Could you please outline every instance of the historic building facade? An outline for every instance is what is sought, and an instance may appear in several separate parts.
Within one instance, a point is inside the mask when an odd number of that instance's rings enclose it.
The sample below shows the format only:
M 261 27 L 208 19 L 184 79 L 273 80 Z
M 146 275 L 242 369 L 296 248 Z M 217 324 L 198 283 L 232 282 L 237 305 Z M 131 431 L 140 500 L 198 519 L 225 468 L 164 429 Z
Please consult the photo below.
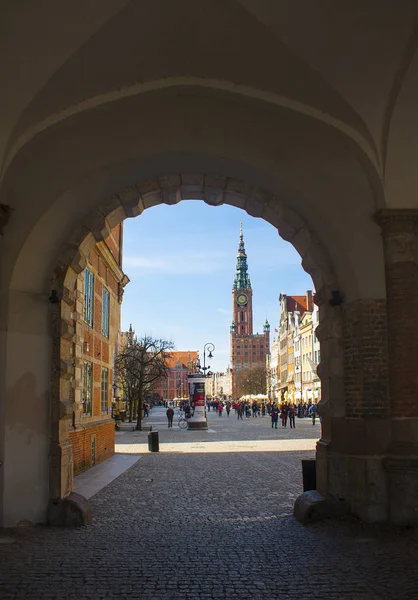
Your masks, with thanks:
M 253 314 L 252 299 L 253 295 L 250 278 L 248 271 L 247 257 L 245 249 L 241 223 L 239 244 L 237 258 L 236 274 L 234 279 L 232 291 L 232 303 L 233 319 L 230 329 L 230 360 L 232 372 L 232 396 L 236 397 L 236 386 L 238 378 L 256 364 L 266 365 L 266 357 L 270 352 L 270 326 L 267 320 L 265 321 L 262 334 L 253 333 Z
M 122 238 L 123 226 L 121 224 L 114 227 L 106 240 L 98 243 L 90 252 L 86 268 L 77 276 L 77 287 L 80 305 L 73 313 L 75 331 L 79 342 L 74 353 L 74 361 L 75 369 L 73 415 L 69 435 L 69 440 L 73 448 L 75 476 L 114 454 L 114 423 L 111 412 L 114 378 L 114 361 L 120 341 L 120 319 L 123 288 L 129 280 L 122 270 Z
M 275 388 L 280 392 L 277 396 L 279 400 L 288 400 L 293 402 L 306 401 L 318 402 L 321 396 L 321 383 L 316 371 L 320 360 L 319 343 L 315 331 L 319 323 L 319 314 L 318 307 L 314 304 L 312 291 L 308 290 L 305 296 L 288 296 L 284 294 L 280 294 L 280 330 L 278 338 L 279 346 L 280 381 Z
M 162 378 L 157 380 L 153 390 L 154 397 L 158 396 L 160 400 L 167 401 L 177 398 L 188 398 L 189 394 L 187 374 L 194 372 L 196 364 L 198 360 L 198 351 L 172 351 L 167 358 L 167 362 L 169 369 L 166 378 Z
M 212 375 L 207 377 L 205 385 L 205 390 L 207 396 L 225 399 L 229 399 L 232 395 L 232 372 L 229 366 L 225 371 L 219 372 L 213 372 Z

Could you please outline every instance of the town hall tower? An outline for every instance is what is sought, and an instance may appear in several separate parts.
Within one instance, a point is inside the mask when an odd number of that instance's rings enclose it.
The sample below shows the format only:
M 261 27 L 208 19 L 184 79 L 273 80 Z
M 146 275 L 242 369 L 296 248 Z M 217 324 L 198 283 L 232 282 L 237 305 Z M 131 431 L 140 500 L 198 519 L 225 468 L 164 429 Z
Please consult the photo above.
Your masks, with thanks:
M 232 307 L 233 319 L 230 329 L 230 357 L 232 373 L 232 390 L 233 398 L 236 399 L 237 389 L 237 379 L 244 373 L 257 364 L 266 365 L 266 357 L 270 352 L 269 347 L 270 327 L 266 318 L 262 334 L 253 334 L 253 312 L 252 301 L 253 293 L 250 278 L 248 271 L 247 256 L 245 250 L 242 226 L 241 222 L 236 271 L 232 291 Z

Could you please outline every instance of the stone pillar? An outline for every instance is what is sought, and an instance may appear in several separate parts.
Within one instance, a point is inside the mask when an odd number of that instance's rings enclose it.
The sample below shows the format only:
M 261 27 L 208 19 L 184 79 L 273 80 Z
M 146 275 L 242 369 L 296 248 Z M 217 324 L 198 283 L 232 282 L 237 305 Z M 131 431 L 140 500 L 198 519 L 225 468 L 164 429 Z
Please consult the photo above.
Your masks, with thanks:
M 418 210 L 394 210 L 386 209 L 378 213 L 377 220 L 382 229 L 385 261 L 387 303 L 390 409 L 391 437 L 384 463 L 388 476 L 388 499 L 390 520 L 400 524 L 418 524 L 418 317 Z
M 66 321 L 62 318 L 62 314 L 65 310 L 67 304 L 63 301 L 51 304 L 52 346 L 51 399 L 51 430 L 50 453 L 50 482 L 49 486 L 50 502 L 57 504 L 63 498 L 72 492 L 73 486 L 73 450 L 69 441 L 68 432 L 73 410 L 71 383 L 74 369 L 72 358 L 65 345 L 66 340 L 72 337 L 71 326 L 67 331 L 63 331 L 63 326 Z

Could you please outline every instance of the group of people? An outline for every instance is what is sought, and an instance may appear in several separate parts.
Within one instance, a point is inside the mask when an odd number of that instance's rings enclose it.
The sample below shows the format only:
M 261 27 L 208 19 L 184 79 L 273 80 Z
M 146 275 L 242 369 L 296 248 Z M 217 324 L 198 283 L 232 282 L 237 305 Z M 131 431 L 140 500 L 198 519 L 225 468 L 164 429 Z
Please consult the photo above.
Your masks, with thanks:
M 281 419 L 282 427 L 287 427 L 287 422 L 289 422 L 290 428 L 296 428 L 296 423 L 295 419 L 297 415 L 298 418 L 311 417 L 312 419 L 312 425 L 316 425 L 317 405 L 310 402 L 306 405 L 306 409 L 300 402 L 297 406 L 293 403 L 284 402 L 281 404 L 271 404 L 269 408 L 269 413 L 271 420 L 271 426 L 277 430 L 279 418 Z
M 280 404 L 272 402 L 260 403 L 256 400 L 251 403 L 247 401 L 234 402 L 233 406 L 237 419 L 250 418 L 265 417 L 268 415 L 271 419 L 272 427 L 276 429 L 280 417 L 282 425 L 282 427 L 287 427 L 288 421 L 290 428 L 296 428 L 296 417 L 301 418 L 309 417 L 312 418 L 312 424 L 316 425 L 317 405 L 311 402 L 305 404 L 301 403 L 297 404 L 289 403 L 285 401 Z
M 312 418 L 312 424 L 316 425 L 317 405 L 310 401 L 307 403 L 301 403 L 296 404 L 285 401 L 280 404 L 272 402 L 259 402 L 255 399 L 253 402 L 245 401 L 234 402 L 218 400 L 207 400 L 206 404 L 208 413 L 212 410 L 217 413 L 221 417 L 225 408 L 228 418 L 232 407 L 234 409 L 237 419 L 266 417 L 268 415 L 271 419 L 272 427 L 276 429 L 280 417 L 282 423 L 282 427 L 287 427 L 288 421 L 290 428 L 296 428 L 296 417 L 300 418 L 304 418 L 308 417 Z
M 224 409 L 228 417 L 233 408 L 238 419 L 249 418 L 260 418 L 269 416 L 271 420 L 271 427 L 277 429 L 280 418 L 282 427 L 287 427 L 288 421 L 290 428 L 296 428 L 296 417 L 301 418 L 311 417 L 312 421 L 312 425 L 316 425 L 317 405 L 311 402 L 294 404 L 283 401 L 281 404 L 272 402 L 266 402 L 259 403 L 256 399 L 252 402 L 246 401 L 232 402 L 228 400 L 208 400 L 206 402 L 206 407 L 208 412 L 212 411 L 218 413 L 219 417 L 222 417 Z M 193 414 L 194 408 L 188 401 L 184 400 L 178 407 L 184 411 L 184 415 L 186 419 L 190 418 Z M 169 405 L 166 412 L 168 421 L 168 427 L 172 427 L 174 412 L 173 408 Z
M 228 417 L 229 417 L 232 406 L 232 403 L 228 400 L 224 402 L 225 401 L 219 400 L 206 400 L 206 406 L 208 413 L 212 408 L 213 412 L 218 412 L 219 417 L 222 417 L 223 411 L 225 410 Z

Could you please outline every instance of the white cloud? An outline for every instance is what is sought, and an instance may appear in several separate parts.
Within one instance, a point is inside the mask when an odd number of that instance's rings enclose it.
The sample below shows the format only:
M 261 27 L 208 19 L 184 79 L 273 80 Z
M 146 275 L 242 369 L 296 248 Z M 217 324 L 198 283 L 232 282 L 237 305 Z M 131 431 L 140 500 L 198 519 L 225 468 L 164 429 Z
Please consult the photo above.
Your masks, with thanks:
M 135 275 L 148 274 L 167 274 L 186 275 L 201 274 L 203 271 L 212 273 L 227 268 L 225 264 L 225 254 L 217 252 L 194 252 L 186 249 L 181 252 L 168 252 L 161 256 L 156 255 L 150 256 L 145 255 L 137 256 L 128 254 L 124 259 L 124 266 L 131 270 L 135 270 Z

